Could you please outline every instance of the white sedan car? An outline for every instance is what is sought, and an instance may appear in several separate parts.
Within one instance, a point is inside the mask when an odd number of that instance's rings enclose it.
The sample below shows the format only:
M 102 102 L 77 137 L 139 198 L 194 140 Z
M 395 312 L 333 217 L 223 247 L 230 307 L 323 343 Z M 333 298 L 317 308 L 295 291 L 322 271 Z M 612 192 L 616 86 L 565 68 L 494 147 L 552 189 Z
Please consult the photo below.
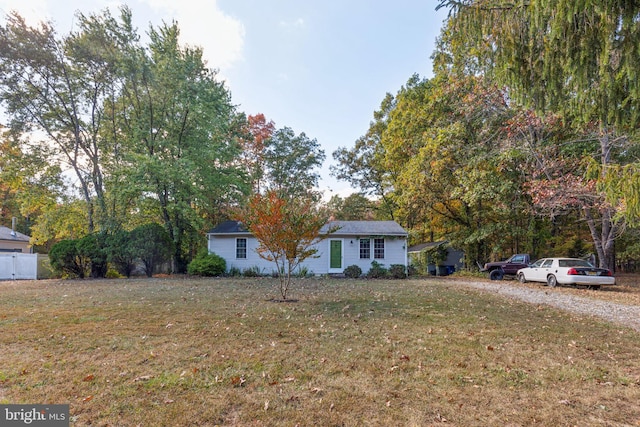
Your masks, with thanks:
M 522 284 L 529 281 L 546 283 L 549 287 L 554 287 L 559 284 L 564 285 L 577 285 L 586 286 L 593 289 L 598 289 L 603 285 L 615 285 L 616 282 L 610 270 L 595 267 L 587 261 L 581 259 L 569 258 L 543 258 L 528 267 L 518 270 L 516 277 Z

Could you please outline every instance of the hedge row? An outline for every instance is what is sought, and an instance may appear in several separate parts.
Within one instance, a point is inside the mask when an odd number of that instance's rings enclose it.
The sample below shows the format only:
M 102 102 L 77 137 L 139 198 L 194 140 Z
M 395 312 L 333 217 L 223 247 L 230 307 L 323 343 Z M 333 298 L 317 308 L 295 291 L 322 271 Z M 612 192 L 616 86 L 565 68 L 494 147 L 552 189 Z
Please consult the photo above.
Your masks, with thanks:
M 173 242 L 164 228 L 158 224 L 153 223 L 140 226 L 131 231 L 121 230 L 111 234 L 103 233 L 91 234 L 80 239 L 60 241 L 51 248 L 49 255 L 52 268 L 61 276 L 84 278 L 88 276 L 99 278 L 106 277 L 109 267 L 115 268 L 119 274 L 129 278 L 137 265 L 141 266 L 147 276 L 151 277 L 156 267 L 170 260 L 173 250 Z

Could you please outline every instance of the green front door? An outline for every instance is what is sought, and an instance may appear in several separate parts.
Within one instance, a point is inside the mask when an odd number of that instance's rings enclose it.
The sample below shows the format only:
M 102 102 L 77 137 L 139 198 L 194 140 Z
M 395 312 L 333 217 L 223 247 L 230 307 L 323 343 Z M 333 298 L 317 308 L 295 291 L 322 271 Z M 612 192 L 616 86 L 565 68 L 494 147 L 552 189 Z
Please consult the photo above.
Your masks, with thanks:
M 342 269 L 342 240 L 330 240 L 330 269 Z

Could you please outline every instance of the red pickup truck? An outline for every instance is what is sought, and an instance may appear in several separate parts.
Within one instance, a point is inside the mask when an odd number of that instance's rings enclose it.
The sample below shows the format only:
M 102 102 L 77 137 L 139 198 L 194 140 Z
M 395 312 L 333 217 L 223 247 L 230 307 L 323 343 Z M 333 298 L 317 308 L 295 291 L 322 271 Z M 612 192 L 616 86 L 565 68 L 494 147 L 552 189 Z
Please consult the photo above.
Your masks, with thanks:
M 490 280 L 502 280 L 506 274 L 515 276 L 519 269 L 527 267 L 531 262 L 529 254 L 516 254 L 513 255 L 505 261 L 486 263 L 481 271 L 488 272 Z

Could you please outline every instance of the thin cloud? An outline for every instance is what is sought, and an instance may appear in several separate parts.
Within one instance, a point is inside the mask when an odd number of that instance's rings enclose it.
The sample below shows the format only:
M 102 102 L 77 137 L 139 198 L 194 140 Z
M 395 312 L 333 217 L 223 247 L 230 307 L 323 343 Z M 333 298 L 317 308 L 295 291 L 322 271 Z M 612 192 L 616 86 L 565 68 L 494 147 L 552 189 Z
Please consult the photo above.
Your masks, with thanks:
M 279 72 L 281 73 L 278 73 L 277 78 L 278 82 L 286 82 L 290 80 L 289 74 L 283 72 Z
M 302 28 L 305 26 L 305 22 L 303 18 L 298 18 L 298 19 L 291 21 L 280 21 L 279 23 L 280 27 L 282 27 L 286 29 L 293 29 Z
M 24 18 L 28 25 L 35 26 L 40 22 L 52 20 L 49 13 L 48 2 L 47 0 L 0 0 L 0 12 L 3 21 L 5 16 L 11 12 L 16 11 Z
M 116 17 L 118 7 L 125 3 L 132 9 L 134 24 L 142 34 L 147 31 L 150 22 L 153 26 L 160 26 L 164 20 L 167 24 L 177 20 L 180 30 L 180 41 L 183 45 L 198 46 L 203 49 L 204 57 L 209 67 L 219 69 L 221 73 L 243 59 L 245 28 L 240 21 L 222 12 L 219 8 L 215 0 L 204 2 L 193 0 L 129 0 L 125 2 L 121 0 L 96 0 L 89 2 L 78 0 L 0 0 L 0 18 L 14 10 L 24 17 L 29 25 L 36 25 L 42 21 L 53 21 L 55 27 L 62 35 L 72 30 L 75 12 L 79 10 L 85 14 L 98 13 L 107 7 Z M 149 11 L 153 11 L 153 17 L 147 16 Z
M 202 48 L 209 67 L 219 69 L 224 75 L 224 70 L 229 68 L 239 61 L 243 60 L 243 53 L 245 33 L 245 29 L 242 23 L 236 19 L 223 13 L 218 7 L 216 1 L 201 2 L 185 0 L 181 1 L 169 0 L 143 0 L 167 22 L 177 21 L 180 29 L 181 42 L 191 46 L 198 46 Z

